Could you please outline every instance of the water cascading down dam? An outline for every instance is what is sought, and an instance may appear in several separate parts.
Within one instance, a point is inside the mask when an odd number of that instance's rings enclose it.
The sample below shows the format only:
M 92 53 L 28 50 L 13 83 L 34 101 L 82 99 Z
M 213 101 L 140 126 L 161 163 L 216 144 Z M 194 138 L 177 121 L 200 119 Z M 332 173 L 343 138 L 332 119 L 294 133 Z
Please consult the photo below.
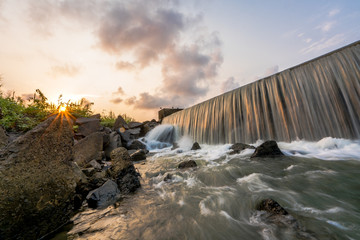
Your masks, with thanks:
M 253 143 L 259 139 L 267 140 L 271 139 L 288 142 L 296 139 L 319 140 L 325 137 L 331 137 L 353 139 L 360 139 L 360 40 L 349 45 L 309 61 L 218 96 L 164 118 L 163 122 L 177 126 L 181 135 L 191 135 L 197 142 L 213 144 L 243 142 L 244 143 Z

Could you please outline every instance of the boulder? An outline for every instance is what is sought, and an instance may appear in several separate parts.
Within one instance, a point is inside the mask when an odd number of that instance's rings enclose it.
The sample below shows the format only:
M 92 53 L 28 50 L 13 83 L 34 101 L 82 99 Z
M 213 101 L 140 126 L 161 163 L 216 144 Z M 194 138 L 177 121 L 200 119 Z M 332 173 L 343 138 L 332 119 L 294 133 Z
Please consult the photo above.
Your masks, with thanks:
M 127 146 L 129 142 L 133 139 L 130 132 L 126 130 L 124 131 L 119 131 L 119 133 L 121 137 L 121 142 L 123 146 Z
M 258 157 L 273 157 L 282 156 L 284 155 L 278 147 L 276 141 L 272 140 L 265 142 L 256 148 L 255 151 L 251 156 L 251 158 Z
M 231 154 L 237 154 L 246 149 L 255 149 L 255 147 L 247 144 L 241 143 L 236 143 L 234 144 L 229 148 L 233 150 L 233 151 L 229 153 Z
M 101 160 L 103 147 L 103 133 L 99 132 L 95 132 L 84 138 L 74 145 L 73 151 L 74 157 L 73 157 L 75 162 L 81 167 L 86 166 L 86 164 L 92 160 Z
M 108 171 L 108 175 L 114 179 L 115 179 L 118 185 L 121 192 L 122 193 L 126 194 L 134 191 L 141 186 L 139 178 L 140 174 L 135 170 L 134 166 L 131 161 L 131 159 L 126 149 L 122 147 L 115 149 L 111 152 L 111 156 L 112 164 Z
M 110 159 L 110 153 L 115 149 L 122 146 L 121 138 L 119 134 L 116 132 L 111 132 L 109 136 L 109 144 L 104 148 L 105 154 L 107 159 Z
M 191 150 L 197 150 L 201 149 L 201 148 L 198 142 L 195 142 L 192 146 Z
M 184 168 L 188 168 L 197 167 L 197 165 L 195 161 L 193 160 L 187 160 L 189 161 L 184 161 L 179 164 L 178 167 L 178 168 L 182 169 Z
M 139 122 L 129 122 L 128 125 L 130 129 L 137 128 L 141 128 L 144 124 Z
M 119 115 L 116 120 L 114 124 L 114 130 L 116 130 L 120 128 L 129 129 L 129 127 L 125 120 L 124 120 L 122 116 Z
M 37 239 L 56 229 L 63 224 L 68 222 L 73 213 L 75 192 L 76 185 L 81 179 L 81 173 L 75 171 L 71 163 L 73 138 L 72 122 L 68 122 L 66 118 L 59 114 L 52 117 L 43 122 L 25 134 L 17 138 L 5 148 L 1 150 L 0 159 L 0 239 Z
M 132 161 L 137 161 L 146 160 L 146 151 L 142 149 L 140 149 L 130 155 Z
M 0 148 L 1 148 L 7 145 L 9 141 L 9 137 L 7 136 L 6 131 L 2 128 L 4 127 L 0 126 Z
M 77 132 L 78 133 L 86 137 L 95 132 L 97 132 L 101 130 L 100 119 L 96 117 L 92 118 L 93 117 L 89 118 L 84 117 L 76 119 L 75 125 L 76 124 L 79 126 Z
M 275 201 L 272 199 L 265 199 L 261 201 L 259 205 L 258 203 L 257 210 L 260 211 L 265 211 L 271 214 L 280 215 L 288 215 L 288 212 Z
M 133 140 L 135 141 L 132 141 L 130 145 L 126 148 L 129 150 L 135 150 L 142 149 L 146 149 L 146 145 L 142 143 L 142 142 L 138 140 Z
M 99 164 L 96 160 L 92 160 L 85 166 L 87 167 L 91 167 L 97 170 L 101 170 L 101 167 L 100 162 Z
M 104 208 L 116 202 L 120 197 L 120 192 L 117 185 L 114 181 L 110 180 L 107 180 L 102 186 L 96 189 L 89 192 L 86 198 L 89 207 L 92 208 Z

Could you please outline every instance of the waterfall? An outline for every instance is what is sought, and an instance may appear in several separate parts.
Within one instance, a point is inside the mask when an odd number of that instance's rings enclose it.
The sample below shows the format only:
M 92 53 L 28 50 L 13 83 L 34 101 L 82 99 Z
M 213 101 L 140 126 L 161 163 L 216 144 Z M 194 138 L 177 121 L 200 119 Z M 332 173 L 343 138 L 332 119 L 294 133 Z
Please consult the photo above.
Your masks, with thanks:
M 241 142 L 246 143 L 252 143 L 259 139 L 272 139 L 289 142 L 298 138 L 308 140 L 319 140 L 325 137 L 360 139 L 360 41 L 354 43 L 317 58 L 226 93 L 171 115 L 163 119 L 163 123 L 171 124 L 177 126 L 181 134 L 190 135 L 198 142 L 213 144 Z

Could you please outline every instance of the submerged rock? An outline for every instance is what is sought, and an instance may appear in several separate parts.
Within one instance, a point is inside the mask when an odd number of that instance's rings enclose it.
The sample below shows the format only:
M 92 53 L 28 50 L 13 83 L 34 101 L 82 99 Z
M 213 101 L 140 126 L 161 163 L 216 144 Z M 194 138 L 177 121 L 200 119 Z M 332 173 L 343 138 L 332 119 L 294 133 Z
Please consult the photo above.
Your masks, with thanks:
M 163 181 L 168 182 L 172 180 L 173 178 L 172 174 L 168 173 L 167 173 L 163 179 Z
M 90 192 L 89 193 L 86 198 L 89 207 L 92 208 L 104 208 L 114 203 L 118 200 L 120 196 L 120 192 L 116 183 L 111 180 L 107 180 L 102 186 Z
M 255 149 L 255 147 L 247 144 L 241 143 L 236 143 L 234 144 L 229 148 L 233 150 L 233 151 L 229 153 L 231 154 L 237 154 L 246 149 Z
M 288 212 L 275 201 L 272 199 L 265 199 L 260 202 L 261 203 L 257 206 L 257 210 L 261 211 L 265 211 L 272 214 L 281 215 L 288 215 Z
M 201 149 L 201 148 L 198 142 L 194 142 L 194 144 L 192 146 L 191 150 L 197 150 Z
M 182 169 L 184 168 L 188 168 L 197 167 L 197 165 L 195 161 L 193 160 L 187 160 L 189 161 L 184 161 L 179 164 L 178 167 L 178 168 Z
M 251 158 L 258 157 L 271 157 L 282 156 L 284 155 L 278 147 L 276 141 L 272 140 L 265 142 L 256 148 L 255 152 L 251 155 Z
M 2 150 L 0 160 L 0 239 L 37 239 L 56 229 L 69 220 L 73 213 L 74 205 L 75 190 L 77 182 L 82 178 L 81 171 L 75 171 L 71 163 L 73 139 L 72 123 L 67 121 L 66 118 L 59 114 L 46 120 L 30 131 L 14 140 L 7 147 Z

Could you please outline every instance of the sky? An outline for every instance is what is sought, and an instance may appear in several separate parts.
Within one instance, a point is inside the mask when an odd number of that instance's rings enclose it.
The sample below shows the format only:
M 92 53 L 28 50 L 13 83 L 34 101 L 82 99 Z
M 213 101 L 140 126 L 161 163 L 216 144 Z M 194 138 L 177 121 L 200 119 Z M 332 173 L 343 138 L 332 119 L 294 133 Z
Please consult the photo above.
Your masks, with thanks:
M 338 0 L 301 0 L 252 1 L 234 0 L 60 0 L 0 0 L 0 73 L 2 80 L 2 92 L 15 91 L 16 95 L 26 98 L 39 89 L 54 103 L 62 93 L 64 101 L 69 99 L 76 101 L 84 97 L 94 103 L 93 110 L 98 113 L 107 113 L 111 110 L 117 114 L 126 114 L 140 121 L 157 119 L 157 111 L 166 107 L 188 107 L 218 95 L 301 63 L 356 41 L 360 40 L 360 1 Z

